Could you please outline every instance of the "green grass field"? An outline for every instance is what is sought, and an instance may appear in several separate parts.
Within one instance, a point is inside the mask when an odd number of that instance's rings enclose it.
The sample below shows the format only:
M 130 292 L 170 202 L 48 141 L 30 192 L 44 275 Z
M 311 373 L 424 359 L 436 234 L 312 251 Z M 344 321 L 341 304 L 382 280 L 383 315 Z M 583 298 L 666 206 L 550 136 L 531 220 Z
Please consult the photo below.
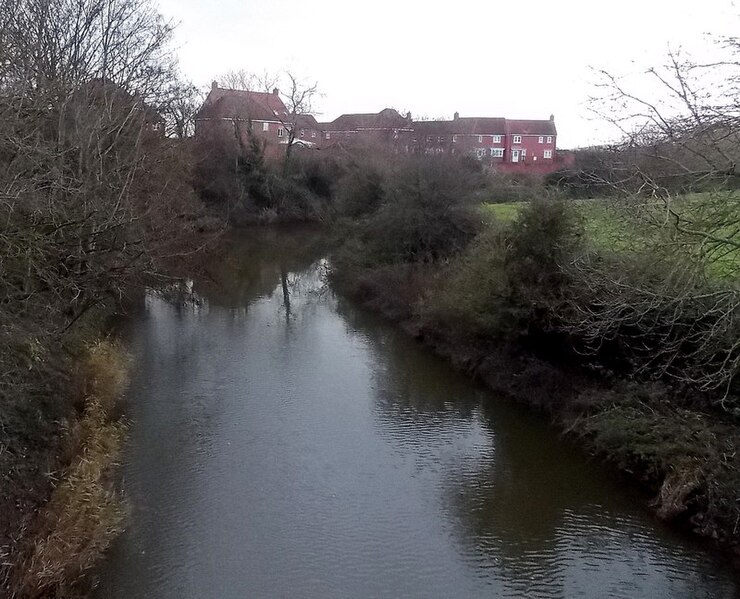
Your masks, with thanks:
M 602 199 L 582 200 L 572 200 L 581 216 L 587 241 L 594 248 L 617 252 L 649 252 L 658 245 L 664 247 L 689 248 L 702 238 L 700 234 L 693 234 L 685 231 L 703 232 L 718 238 L 729 239 L 730 243 L 721 244 L 722 250 L 717 251 L 710 262 L 709 269 L 716 277 L 737 279 L 740 275 L 740 248 L 732 245 L 740 243 L 740 192 L 719 192 L 710 194 L 693 194 L 674 199 L 670 205 L 671 210 L 686 219 L 683 232 L 676 232 L 674 219 L 663 201 L 643 198 L 619 201 Z M 483 218 L 491 224 L 495 222 L 509 223 L 515 219 L 524 202 L 482 204 Z

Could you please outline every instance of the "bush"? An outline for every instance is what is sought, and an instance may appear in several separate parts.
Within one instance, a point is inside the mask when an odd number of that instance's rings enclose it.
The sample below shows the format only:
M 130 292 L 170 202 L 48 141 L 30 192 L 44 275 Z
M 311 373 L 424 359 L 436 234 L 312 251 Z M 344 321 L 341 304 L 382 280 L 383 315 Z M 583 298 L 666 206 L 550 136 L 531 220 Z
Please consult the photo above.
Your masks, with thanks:
M 410 158 L 405 160 L 382 182 L 382 206 L 358 226 L 357 234 L 362 243 L 365 259 L 375 264 L 388 264 L 406 262 L 433 262 L 447 259 L 465 248 L 479 230 L 481 224 L 477 209 L 477 195 L 484 183 L 482 175 L 471 171 L 461 161 Z
M 422 310 L 427 316 L 454 323 L 476 335 L 504 337 L 554 330 L 559 307 L 569 294 L 570 280 L 561 266 L 572 260 L 580 248 L 581 226 L 571 207 L 562 202 L 535 201 L 523 208 L 514 222 L 508 224 L 496 222 L 479 235 L 464 254 L 451 262 L 423 303 Z

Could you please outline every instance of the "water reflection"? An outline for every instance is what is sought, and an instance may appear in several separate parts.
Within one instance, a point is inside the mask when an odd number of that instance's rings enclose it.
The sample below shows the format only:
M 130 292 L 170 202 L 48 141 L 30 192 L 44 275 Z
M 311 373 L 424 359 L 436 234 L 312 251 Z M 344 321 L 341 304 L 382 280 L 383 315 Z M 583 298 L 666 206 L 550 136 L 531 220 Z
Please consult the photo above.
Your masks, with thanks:
M 656 526 L 631 496 L 561 443 L 541 421 L 465 379 L 391 326 L 334 298 L 324 285 L 325 262 L 313 236 L 297 232 L 231 240 L 231 251 L 192 286 L 195 301 L 175 306 L 154 295 L 148 298 L 145 315 L 131 320 L 131 336 L 139 365 L 129 395 L 129 414 L 133 422 L 125 469 L 125 487 L 134 507 L 128 531 L 120 538 L 102 572 L 98 598 L 311 597 L 729 597 L 735 588 L 727 572 L 694 546 Z

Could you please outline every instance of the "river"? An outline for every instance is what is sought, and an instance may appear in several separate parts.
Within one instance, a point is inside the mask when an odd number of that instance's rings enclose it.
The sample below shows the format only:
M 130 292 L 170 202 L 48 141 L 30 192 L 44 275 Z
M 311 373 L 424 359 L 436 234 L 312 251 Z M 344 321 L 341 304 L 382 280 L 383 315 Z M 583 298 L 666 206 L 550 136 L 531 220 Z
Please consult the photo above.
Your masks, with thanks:
M 192 297 L 178 303 L 150 293 L 141 311 L 128 317 L 125 330 L 137 366 L 123 408 L 132 425 L 122 468 L 122 485 L 131 509 L 127 529 L 114 545 L 100 571 L 96 599 L 364 598 L 561 597 L 731 598 L 739 592 L 731 571 L 701 546 L 655 521 L 645 507 L 646 499 L 563 442 L 541 418 L 475 384 L 393 326 L 337 297 L 324 285 L 322 249 L 310 231 L 244 232 L 194 286 Z

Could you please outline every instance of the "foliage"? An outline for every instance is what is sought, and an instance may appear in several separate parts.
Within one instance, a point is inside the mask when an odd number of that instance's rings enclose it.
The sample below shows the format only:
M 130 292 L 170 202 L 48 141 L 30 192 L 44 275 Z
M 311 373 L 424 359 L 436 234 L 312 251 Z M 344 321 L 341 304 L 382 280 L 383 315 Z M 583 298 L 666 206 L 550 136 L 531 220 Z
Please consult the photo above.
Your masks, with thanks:
M 81 369 L 80 388 L 84 409 L 81 419 L 75 423 L 67 438 L 73 458 L 32 528 L 33 536 L 26 539 L 27 545 L 16 554 L 14 596 L 23 599 L 66 596 L 79 585 L 122 529 L 124 511 L 121 497 L 109 488 L 110 471 L 119 454 L 126 426 L 111 419 L 111 411 L 123 392 L 127 381 L 128 359 L 117 344 L 107 341 L 99 341 L 91 346 Z
M 358 225 L 357 234 L 362 243 L 364 258 L 380 264 L 404 262 L 433 262 L 443 260 L 462 250 L 472 239 L 480 228 L 480 219 L 476 212 L 478 194 L 484 182 L 481 174 L 469 169 L 461 161 L 410 158 L 399 163 L 384 180 L 382 190 L 383 200 L 379 208 Z

